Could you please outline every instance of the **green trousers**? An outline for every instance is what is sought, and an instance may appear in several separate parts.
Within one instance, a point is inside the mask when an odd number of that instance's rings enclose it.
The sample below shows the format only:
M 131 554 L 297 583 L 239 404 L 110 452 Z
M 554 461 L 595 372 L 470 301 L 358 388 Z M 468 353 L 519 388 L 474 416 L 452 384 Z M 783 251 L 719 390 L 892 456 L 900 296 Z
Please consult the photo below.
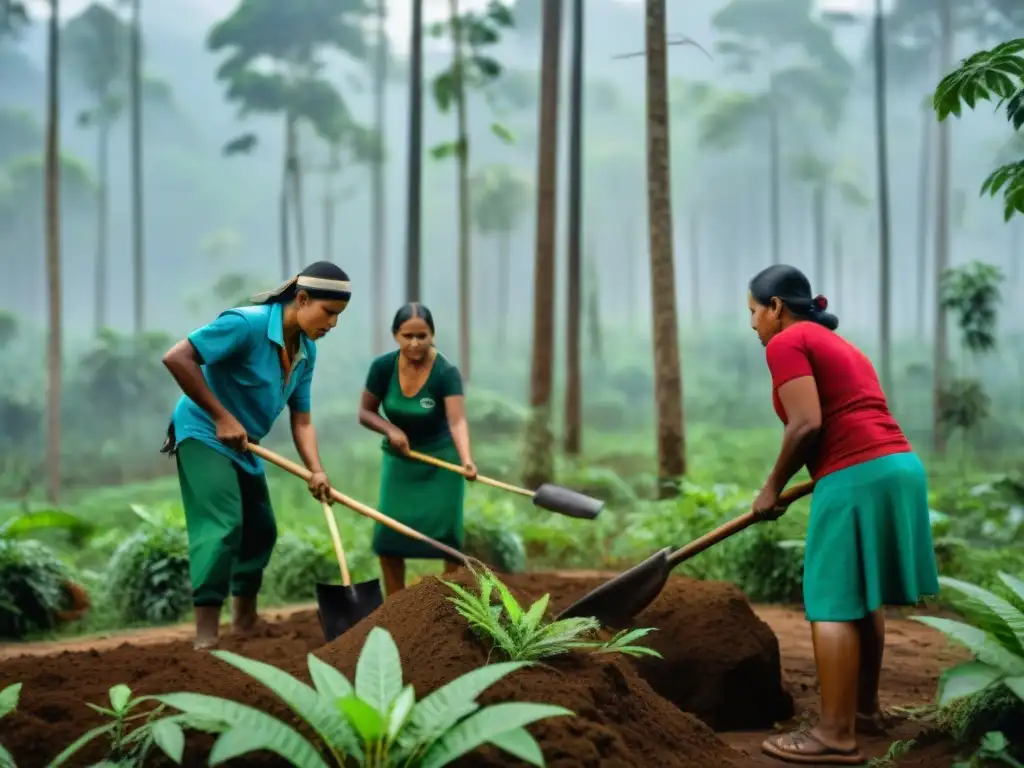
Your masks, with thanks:
M 179 482 L 185 514 L 189 546 L 190 574 L 194 606 L 221 606 L 229 594 L 240 597 L 253 597 L 259 592 L 264 571 L 270 559 L 277 537 L 277 529 L 265 475 L 254 475 L 243 470 L 228 457 L 195 439 L 187 439 L 178 444 L 176 453 Z

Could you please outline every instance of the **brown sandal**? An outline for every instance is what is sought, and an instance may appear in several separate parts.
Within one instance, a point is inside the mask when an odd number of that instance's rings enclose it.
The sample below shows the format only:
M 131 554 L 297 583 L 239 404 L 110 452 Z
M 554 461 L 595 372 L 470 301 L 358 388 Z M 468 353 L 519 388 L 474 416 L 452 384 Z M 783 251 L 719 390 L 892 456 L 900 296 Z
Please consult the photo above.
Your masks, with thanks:
M 810 731 L 797 731 L 766 739 L 762 744 L 762 752 L 783 762 L 816 765 L 862 765 L 866 760 L 856 747 L 848 750 L 839 749 L 825 744 Z

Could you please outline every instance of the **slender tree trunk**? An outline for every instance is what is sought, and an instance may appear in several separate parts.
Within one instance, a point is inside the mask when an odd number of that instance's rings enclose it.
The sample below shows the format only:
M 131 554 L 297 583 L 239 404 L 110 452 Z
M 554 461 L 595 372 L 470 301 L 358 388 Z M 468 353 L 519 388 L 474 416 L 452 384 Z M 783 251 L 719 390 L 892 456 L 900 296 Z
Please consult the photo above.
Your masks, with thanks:
M 471 378 L 471 325 L 472 315 L 471 298 L 472 278 L 471 274 L 470 233 L 471 220 L 469 178 L 469 146 L 464 53 L 463 49 L 464 39 L 458 0 L 449 0 L 449 8 L 453 42 L 453 73 L 455 77 L 457 137 L 458 241 L 458 272 L 460 369 L 464 381 L 468 384 Z
M 770 175 L 769 182 L 770 216 L 772 259 L 773 264 L 781 264 L 781 229 L 782 225 L 781 202 L 781 153 L 779 117 L 773 96 L 770 100 L 769 113 L 769 143 Z M 774 93 L 775 88 L 773 75 L 770 87 L 770 92 Z
M 691 213 L 689 221 L 691 284 L 690 288 L 691 314 L 693 324 L 695 329 L 701 325 L 701 281 L 700 258 L 700 213 L 696 210 Z
M 334 257 L 334 232 L 335 202 L 333 192 L 328 188 L 325 192 L 323 200 L 323 241 L 324 261 L 332 261 Z
M 46 443 L 47 497 L 51 504 L 59 504 L 61 485 L 60 449 L 61 441 L 62 379 L 62 306 L 60 206 L 60 139 L 59 132 L 60 116 L 59 83 L 60 60 L 59 21 L 60 15 L 59 0 L 50 0 L 50 19 L 48 23 L 47 104 L 47 116 L 45 158 L 46 253 L 48 314 Z
M 373 260 L 371 265 L 373 346 L 374 355 L 381 355 L 385 350 L 388 338 L 385 317 L 387 260 L 386 203 L 386 135 L 387 129 L 386 114 L 388 61 L 389 57 L 388 39 L 386 34 L 387 8 L 385 0 L 377 0 L 377 38 L 376 61 L 374 69 L 374 93 L 375 123 L 379 151 L 374 159 L 371 176 L 372 198 L 371 222 L 373 242 L 372 246 Z
M 833 226 L 833 286 L 835 301 L 839 307 L 844 307 L 844 260 L 843 235 L 842 226 L 838 223 Z
M 296 249 L 298 260 L 297 268 L 302 269 L 307 263 L 304 193 L 304 170 L 301 163 L 298 142 L 297 125 L 293 121 L 289 138 L 289 158 L 288 165 L 291 182 L 291 205 L 295 223 Z
M 917 316 L 916 320 L 917 338 L 923 341 L 926 337 L 928 251 L 929 243 L 929 210 L 933 192 L 931 180 L 932 163 L 934 156 L 934 134 L 935 113 L 930 107 L 922 110 L 922 128 L 919 164 L 917 226 L 916 303 Z
M 108 280 L 109 164 L 109 120 L 105 112 L 106 97 L 100 101 L 97 126 L 97 171 L 98 179 L 96 200 L 97 212 L 96 248 L 94 286 L 95 294 L 94 317 L 94 333 L 98 335 L 108 323 Z
M 284 158 L 279 201 L 279 244 L 282 279 L 289 279 L 293 274 L 291 270 L 290 245 L 289 209 L 290 165 L 290 138 L 292 131 L 292 119 L 289 114 L 285 120 Z
M 947 436 L 941 422 L 941 404 L 946 383 L 948 362 L 948 334 L 947 313 L 941 306 L 942 277 L 950 264 L 950 231 L 949 214 L 950 192 L 950 120 L 939 123 L 936 180 L 937 193 L 935 221 L 935 264 L 934 287 L 935 314 L 933 420 L 933 448 L 937 454 L 944 454 L 947 444 Z M 940 11 L 940 44 L 939 71 L 943 75 L 953 67 L 953 26 L 951 0 L 941 0 Z
M 657 428 L 659 497 L 666 498 L 678 493 L 678 482 L 686 472 L 681 362 L 679 351 L 673 255 L 670 155 L 665 0 L 646 0 L 646 56 L 648 201 L 650 236 L 650 266 L 656 399 L 658 416 Z
M 409 91 L 410 95 L 409 117 L 407 201 L 406 252 L 406 302 L 420 301 L 421 283 L 421 210 L 422 154 L 423 8 L 423 0 L 412 0 Z
M 142 77 L 142 41 L 140 0 L 131 0 L 131 42 L 130 46 L 131 140 L 132 210 L 133 305 L 135 334 L 141 334 L 145 328 L 145 235 L 143 172 L 143 126 L 141 81 Z
M 497 328 L 497 348 L 499 355 L 503 356 L 507 349 L 507 335 L 509 307 L 509 296 L 511 289 L 511 231 L 504 231 L 499 233 L 497 238 L 498 258 L 498 279 L 496 283 L 498 289 L 497 304 L 498 323 Z
M 527 487 L 537 487 L 553 478 L 554 468 L 550 422 L 550 406 L 553 372 L 555 286 L 556 270 L 558 134 L 561 32 L 563 14 L 561 0 L 546 0 L 543 6 L 542 52 L 540 92 L 536 245 L 534 279 L 533 343 L 530 382 L 530 417 L 527 429 L 527 461 L 523 479 Z
M 625 262 L 628 266 L 623 277 L 625 284 L 625 306 L 627 314 L 626 328 L 631 332 L 636 330 L 639 315 L 637 304 L 638 292 L 636 276 L 640 265 L 636 250 L 636 234 L 633 214 L 631 212 L 626 214 L 623 221 L 625 238 L 624 246 Z
M 876 154 L 878 189 L 880 302 L 880 379 L 891 410 L 894 398 L 891 359 L 891 284 L 892 278 L 889 170 L 886 91 L 887 87 L 885 18 L 881 0 L 875 0 L 874 45 L 875 116 L 876 120 Z
M 814 188 L 812 198 L 812 216 L 814 263 L 814 282 L 818 291 L 826 290 L 825 281 L 826 247 L 826 188 L 824 184 L 817 184 Z
M 564 430 L 563 438 L 565 454 L 576 457 L 580 454 L 582 426 L 581 361 L 580 345 L 582 310 L 582 195 L 583 173 L 582 169 L 584 46 L 585 22 L 583 0 L 573 0 L 572 8 L 574 33 L 571 56 L 570 130 L 569 145 L 569 210 L 567 254 L 568 260 L 567 280 L 566 367 Z

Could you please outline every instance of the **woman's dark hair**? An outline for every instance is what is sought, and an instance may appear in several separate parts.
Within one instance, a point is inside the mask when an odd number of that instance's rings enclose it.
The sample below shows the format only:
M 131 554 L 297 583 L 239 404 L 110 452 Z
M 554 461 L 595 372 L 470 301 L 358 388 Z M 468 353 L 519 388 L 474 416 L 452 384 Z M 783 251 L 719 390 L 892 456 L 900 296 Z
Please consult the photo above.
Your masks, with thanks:
M 297 280 L 287 285 L 281 292 L 269 299 L 267 303 L 275 303 L 286 304 L 294 300 L 299 291 L 305 291 L 311 299 L 332 301 L 337 300 L 343 300 L 348 301 L 351 295 L 350 291 L 341 289 L 326 289 L 299 285 Z M 307 277 L 347 283 L 350 279 L 346 272 L 334 263 L 327 261 L 316 261 L 298 273 L 297 278 Z
M 828 304 L 827 299 L 822 295 L 812 295 L 810 283 L 807 277 L 797 268 L 787 265 L 773 265 L 760 272 L 750 281 L 749 290 L 754 299 L 763 306 L 769 306 L 773 298 L 778 298 L 787 309 L 797 318 L 813 322 L 835 331 L 840 323 L 837 316 L 826 311 Z
M 432 335 L 436 332 L 432 314 L 428 308 L 419 302 L 411 302 L 402 306 L 396 313 L 393 319 L 391 330 L 393 335 L 397 334 L 402 325 L 410 319 L 418 318 L 424 320 Z

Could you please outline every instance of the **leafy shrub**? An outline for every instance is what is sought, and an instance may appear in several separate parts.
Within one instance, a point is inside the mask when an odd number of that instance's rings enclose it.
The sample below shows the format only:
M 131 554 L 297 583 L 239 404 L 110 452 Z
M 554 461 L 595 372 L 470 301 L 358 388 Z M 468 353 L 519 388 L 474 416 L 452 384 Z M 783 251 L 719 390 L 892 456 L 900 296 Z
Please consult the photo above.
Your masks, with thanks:
M 547 593 L 525 611 L 506 586 L 489 571 L 475 574 L 480 592 L 474 594 L 456 584 L 442 580 L 457 596 L 448 599 L 476 632 L 487 639 L 511 661 L 533 661 L 567 653 L 573 650 L 589 650 L 601 653 L 618 652 L 633 656 L 661 656 L 656 650 L 632 644 L 654 630 L 646 628 L 623 631 L 606 643 L 589 640 L 602 626 L 596 619 L 587 617 L 563 619 L 551 622 L 544 621 L 549 599 Z M 499 600 L 496 605 L 492 604 L 492 596 Z
M 276 602 L 290 603 L 314 600 L 316 583 L 337 583 L 339 579 L 339 565 L 330 539 L 323 531 L 311 528 L 286 532 L 279 537 L 273 555 L 264 576 L 264 592 L 269 599 Z M 353 575 L 369 568 L 371 556 L 367 547 L 346 546 L 346 559 Z M 348 536 L 343 541 L 351 541 Z
M 516 662 L 484 666 L 452 681 L 417 702 L 413 686 L 403 684 L 400 654 L 389 632 L 377 626 L 370 631 L 357 663 L 354 686 L 339 671 L 309 654 L 308 663 L 312 687 L 276 667 L 224 651 L 213 651 L 213 655 L 247 674 L 274 692 L 301 718 L 320 744 L 316 745 L 291 726 L 249 706 L 221 698 L 193 693 L 173 693 L 154 698 L 202 722 L 202 729 L 220 734 L 210 754 L 210 765 L 263 750 L 273 752 L 297 766 L 320 768 L 348 765 L 348 759 L 368 768 L 440 768 L 488 743 L 534 766 L 545 766 L 540 747 L 524 726 L 543 719 L 575 714 L 558 706 L 509 702 L 482 707 L 475 699 L 488 687 L 527 664 Z
M 521 435 L 526 423 L 527 412 L 525 408 L 497 394 L 481 390 L 474 390 L 472 397 L 467 400 L 467 418 L 473 431 L 489 439 L 516 438 Z
M 15 639 L 20 639 L 31 633 L 50 630 L 55 626 L 55 614 L 66 606 L 67 598 L 63 585 L 68 578 L 68 573 L 64 565 L 50 549 L 37 541 L 29 540 L 0 539 L 0 637 Z
M 610 505 L 622 506 L 635 504 L 638 500 L 637 492 L 612 469 L 601 467 L 578 467 L 559 473 L 559 484 L 577 491 L 603 500 Z
M 192 592 L 189 574 L 188 539 L 179 517 L 166 509 L 151 511 L 134 504 L 131 509 L 145 523 L 143 527 L 123 541 L 113 554 L 106 572 L 107 584 L 105 595 L 106 601 L 124 623 L 166 623 L 180 621 L 192 607 Z
M 465 522 L 464 537 L 464 551 L 469 555 L 489 564 L 504 573 L 518 573 L 526 569 L 526 551 L 521 536 L 507 524 L 484 519 L 473 518 Z

